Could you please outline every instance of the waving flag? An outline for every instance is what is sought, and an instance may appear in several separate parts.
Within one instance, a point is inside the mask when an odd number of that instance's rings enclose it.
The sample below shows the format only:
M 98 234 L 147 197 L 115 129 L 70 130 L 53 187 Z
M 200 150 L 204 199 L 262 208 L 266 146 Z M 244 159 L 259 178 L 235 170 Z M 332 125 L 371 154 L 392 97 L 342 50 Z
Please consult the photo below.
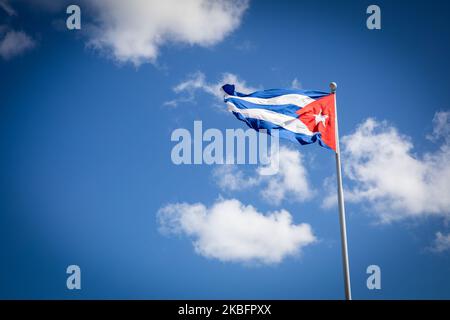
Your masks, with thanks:
M 279 136 L 303 144 L 309 144 L 317 142 L 322 146 L 335 151 L 338 189 L 337 195 L 339 207 L 339 214 L 341 237 L 341 244 L 344 279 L 345 296 L 347 300 L 351 300 L 351 290 L 345 213 L 339 145 L 335 96 L 337 84 L 333 81 L 330 85 L 331 93 L 319 91 L 283 89 L 274 89 L 259 91 L 249 94 L 243 94 L 235 91 L 235 85 L 227 84 L 222 87 L 225 93 L 224 100 L 227 104 L 230 111 L 239 119 L 255 130 L 266 129 L 269 134 L 274 130 L 278 130 Z
M 229 109 L 238 119 L 247 123 L 247 125 L 256 130 L 265 129 L 270 133 L 274 129 L 279 130 L 279 136 L 303 144 L 309 144 L 317 142 L 322 146 L 336 151 L 335 114 L 335 103 L 334 94 L 318 91 L 279 89 L 274 89 L 259 91 L 249 94 L 243 94 L 235 91 L 235 85 L 227 84 L 222 87 L 225 92 L 224 100 L 227 104 Z

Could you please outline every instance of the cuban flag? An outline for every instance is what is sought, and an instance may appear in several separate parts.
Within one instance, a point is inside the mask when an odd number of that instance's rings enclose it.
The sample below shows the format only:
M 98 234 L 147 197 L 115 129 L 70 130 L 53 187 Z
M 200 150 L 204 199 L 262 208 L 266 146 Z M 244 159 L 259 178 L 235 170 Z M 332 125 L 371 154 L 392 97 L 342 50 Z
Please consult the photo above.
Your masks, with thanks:
M 317 142 L 323 147 L 336 151 L 336 142 L 335 129 L 336 125 L 335 100 L 334 93 L 330 93 L 319 91 L 284 89 L 272 89 L 260 91 L 249 94 L 243 94 L 235 91 L 235 85 L 227 84 L 222 87 L 225 93 L 224 100 L 227 104 L 228 108 L 239 120 L 243 121 L 250 127 L 256 130 L 265 129 L 270 135 L 272 130 L 279 130 L 279 136 L 301 144 L 309 144 Z

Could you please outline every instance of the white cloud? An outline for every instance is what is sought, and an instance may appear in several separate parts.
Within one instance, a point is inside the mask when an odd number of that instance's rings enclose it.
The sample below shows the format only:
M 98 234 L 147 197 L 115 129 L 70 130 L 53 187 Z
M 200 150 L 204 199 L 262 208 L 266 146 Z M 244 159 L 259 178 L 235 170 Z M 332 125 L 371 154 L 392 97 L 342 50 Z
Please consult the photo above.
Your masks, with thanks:
M 440 253 L 440 252 L 449 251 L 450 249 L 450 233 L 446 235 L 440 232 L 437 232 L 435 236 L 435 237 L 432 248 L 431 249 L 432 251 Z
M 400 134 L 395 128 L 384 122 L 379 122 L 373 119 L 368 119 L 357 128 L 355 132 L 342 138 L 343 150 L 343 163 L 346 174 L 356 185 L 352 188 L 346 191 L 346 200 L 363 203 L 372 206 L 382 222 L 389 222 L 400 219 L 430 215 L 450 217 L 450 157 L 449 129 L 450 112 L 439 112 L 434 119 L 434 137 L 443 139 L 443 143 L 437 151 L 419 156 L 413 153 L 413 144 L 410 138 Z
M 245 41 L 241 41 L 234 47 L 237 49 L 243 52 L 249 52 L 254 51 L 257 47 L 254 43 L 248 40 L 243 40 Z
M 245 176 L 243 172 L 235 165 L 229 164 L 224 164 L 216 167 L 213 171 L 213 175 L 214 179 L 220 188 L 224 190 L 233 191 L 243 190 L 257 185 L 259 184 L 261 180 L 260 176 L 255 175 L 254 177 Z
M 23 31 L 8 31 L 5 35 L 0 41 L 0 55 L 3 59 L 8 60 L 25 52 L 33 48 L 35 44 L 34 40 Z
M 221 101 L 223 101 L 223 96 L 224 94 L 221 88 L 224 84 L 233 84 L 236 86 L 236 90 L 245 93 L 250 93 L 256 91 L 257 89 L 248 85 L 244 80 L 240 79 L 237 75 L 230 73 L 223 73 L 218 82 L 212 83 L 208 82 L 204 73 L 198 71 L 188 76 L 187 79 L 181 82 L 174 87 L 173 90 L 177 95 L 182 95 L 177 98 L 166 102 L 165 101 L 164 105 L 173 107 L 185 102 L 191 102 L 195 100 L 195 94 L 199 91 L 208 94 Z
M 181 0 L 132 0 L 128 1 L 118 0 L 103 0 L 91 2 L 96 13 L 95 31 L 91 34 L 90 45 L 112 54 L 115 59 L 121 62 L 131 62 L 137 66 L 146 62 L 154 62 L 157 57 L 161 46 L 168 43 L 180 43 L 208 47 L 220 42 L 229 34 L 238 27 L 244 13 L 248 6 L 248 1 L 228 0 Z
M 279 170 L 277 174 L 270 176 L 262 176 L 262 178 L 267 184 L 261 193 L 264 199 L 276 205 L 280 204 L 283 200 L 288 199 L 292 201 L 304 201 L 309 199 L 313 196 L 312 187 L 308 184 L 307 171 L 303 165 L 302 156 L 297 150 L 292 150 L 283 146 L 279 150 Z
M 9 16 L 13 16 L 17 15 L 16 11 L 14 9 L 8 2 L 9 1 L 4 0 L 0 0 L 0 8 L 2 8 Z
M 170 204 L 160 209 L 158 213 L 159 221 L 161 226 L 160 230 L 166 234 L 183 234 L 192 238 L 195 251 L 204 257 L 217 259 L 223 261 L 242 262 L 246 263 L 251 262 L 273 264 L 281 262 L 285 257 L 297 255 L 303 247 L 313 243 L 316 239 L 309 224 L 293 224 L 292 217 L 286 210 L 277 211 L 266 214 L 261 213 L 251 206 L 246 206 L 237 200 L 219 200 L 212 207 L 208 208 L 202 204 L 192 204 L 182 203 Z
M 427 136 L 431 141 L 435 142 L 442 138 L 443 139 L 444 139 L 447 144 L 450 144 L 450 112 L 440 111 L 441 112 L 436 112 L 433 119 L 433 131 L 432 135 Z
M 302 86 L 300 82 L 297 78 L 294 78 L 291 83 L 291 88 L 294 89 L 301 89 Z
M 245 80 L 241 79 L 236 75 L 235 74 L 226 72 L 222 74 L 222 78 L 220 79 L 218 83 L 215 84 L 215 88 L 219 87 L 220 89 L 223 84 L 231 84 L 235 85 L 236 92 L 237 91 L 245 94 L 254 92 L 260 89 L 260 87 L 256 87 L 248 85 Z M 222 101 L 223 95 L 219 88 L 220 94 L 220 95 L 216 97 L 219 97 Z M 216 91 L 217 93 L 217 88 Z
M 221 97 L 220 87 L 221 89 L 220 83 L 207 83 L 205 74 L 199 71 L 188 76 L 188 78 L 177 85 L 173 89 L 174 92 L 178 94 L 186 92 L 190 95 L 195 93 L 195 91 L 200 90 L 213 96 L 217 98 Z
M 4 59 L 4 60 L 8 60 L 25 52 L 33 48 L 36 44 L 34 40 L 27 34 L 23 31 L 12 30 L 9 24 L 0 25 L 0 57 Z M 0 9 L 2 9 L 11 17 L 17 16 L 17 13 L 13 7 L 9 3 L 9 1 L 4 0 L 0 0 Z
M 324 179 L 323 184 L 324 196 L 322 201 L 321 206 L 324 209 L 329 209 L 335 207 L 337 204 L 337 188 L 336 175 L 332 175 L 334 176 L 327 177 Z
M 302 156 L 299 151 L 290 149 L 284 146 L 280 146 L 278 156 L 278 170 L 270 170 L 273 172 L 278 172 L 274 175 L 264 175 L 263 173 L 267 166 L 261 166 L 257 168 L 252 176 L 246 175 L 235 165 L 221 165 L 214 169 L 213 174 L 216 182 L 221 189 L 225 191 L 242 191 L 250 187 L 261 186 L 261 195 L 265 202 L 275 205 L 279 205 L 286 199 L 292 202 L 300 202 L 311 199 L 314 193 L 313 189 L 309 183 L 306 169 L 303 164 Z M 273 165 L 277 162 L 275 160 L 270 162 L 269 166 Z M 272 159 L 277 156 L 272 154 Z

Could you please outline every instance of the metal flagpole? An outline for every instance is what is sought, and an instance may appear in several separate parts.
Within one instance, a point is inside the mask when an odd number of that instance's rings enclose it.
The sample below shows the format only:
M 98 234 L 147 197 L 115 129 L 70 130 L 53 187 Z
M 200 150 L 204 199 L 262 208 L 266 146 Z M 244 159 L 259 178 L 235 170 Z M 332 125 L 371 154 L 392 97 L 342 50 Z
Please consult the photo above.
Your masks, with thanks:
M 341 167 L 340 150 L 339 142 L 338 121 L 336 99 L 336 94 L 337 84 L 334 82 L 330 83 L 330 88 L 333 95 L 334 93 L 335 113 L 335 126 L 336 148 L 336 163 L 337 179 L 338 195 L 339 215 L 340 225 L 341 241 L 342 259 L 344 275 L 345 287 L 345 294 L 346 300 L 352 300 L 351 293 L 350 275 L 348 254 L 347 241 L 346 221 L 345 216 L 345 211 L 343 191 Z

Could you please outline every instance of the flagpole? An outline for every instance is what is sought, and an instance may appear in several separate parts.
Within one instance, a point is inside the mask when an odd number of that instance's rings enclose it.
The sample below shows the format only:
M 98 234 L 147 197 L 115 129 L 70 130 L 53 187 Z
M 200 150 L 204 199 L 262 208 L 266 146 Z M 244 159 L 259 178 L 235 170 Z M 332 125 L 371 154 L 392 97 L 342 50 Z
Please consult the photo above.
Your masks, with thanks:
M 339 138 L 338 125 L 337 106 L 336 101 L 336 93 L 337 85 L 334 81 L 330 85 L 331 92 L 334 96 L 335 110 L 335 126 L 336 148 L 336 162 L 338 197 L 339 215 L 340 225 L 341 243 L 342 259 L 344 276 L 345 292 L 345 296 L 346 300 L 352 300 L 351 293 L 350 275 L 348 254 L 347 241 L 347 235 L 346 224 L 345 211 L 343 190 L 342 181 L 341 163 L 340 152 Z

